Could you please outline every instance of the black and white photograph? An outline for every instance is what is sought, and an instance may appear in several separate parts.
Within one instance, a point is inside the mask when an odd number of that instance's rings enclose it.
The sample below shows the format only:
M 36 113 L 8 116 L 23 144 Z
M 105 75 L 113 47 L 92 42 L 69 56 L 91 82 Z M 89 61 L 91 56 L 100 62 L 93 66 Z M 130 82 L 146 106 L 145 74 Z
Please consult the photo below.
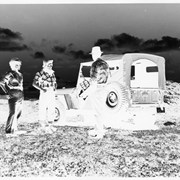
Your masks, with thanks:
M 112 2 L 52 1 L 30 1 L 26 4 L 22 1 L 2 1 L 0 5 L 0 178 L 60 178 L 176 178 L 180 177 L 180 43 L 180 2 L 156 2 L 116 1 Z

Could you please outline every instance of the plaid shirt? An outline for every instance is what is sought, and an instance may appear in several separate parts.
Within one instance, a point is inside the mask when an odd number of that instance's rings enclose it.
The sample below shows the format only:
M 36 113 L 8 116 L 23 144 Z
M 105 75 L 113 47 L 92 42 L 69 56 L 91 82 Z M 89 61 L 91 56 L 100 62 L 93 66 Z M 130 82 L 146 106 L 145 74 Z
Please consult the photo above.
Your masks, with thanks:
M 18 89 L 22 91 L 23 89 L 23 76 L 20 72 L 18 73 L 14 71 L 11 70 L 7 72 L 1 80 L 0 82 L 6 89 L 8 91 L 11 89 Z
M 39 72 L 37 72 L 34 78 L 34 81 L 38 84 L 39 84 L 40 87 L 45 88 L 53 87 L 54 89 L 55 90 L 57 86 L 55 74 L 54 73 L 51 75 L 48 73 L 42 70 Z

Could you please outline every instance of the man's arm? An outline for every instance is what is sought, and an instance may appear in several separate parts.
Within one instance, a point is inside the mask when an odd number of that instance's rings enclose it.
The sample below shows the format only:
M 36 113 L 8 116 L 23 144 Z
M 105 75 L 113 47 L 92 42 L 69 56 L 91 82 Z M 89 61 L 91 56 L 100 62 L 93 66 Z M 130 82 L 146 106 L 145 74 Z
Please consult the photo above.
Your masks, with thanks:
M 41 91 L 41 90 L 45 92 L 46 92 L 46 89 L 42 88 L 39 84 L 40 83 L 38 83 L 34 80 L 32 84 L 32 86 Z
M 41 91 L 41 90 L 45 92 L 46 92 L 46 89 L 43 89 L 40 85 L 39 80 L 41 77 L 39 73 L 36 73 L 35 77 L 33 81 L 32 86 Z
M 0 86 L 5 93 L 7 94 L 8 93 L 6 87 L 5 89 L 5 84 L 1 82 L 0 81 Z
M 86 99 L 86 97 L 95 92 L 95 91 L 97 87 L 97 83 L 91 80 L 88 82 L 89 84 L 85 89 L 81 87 L 82 91 L 80 92 L 79 97 L 83 97 L 81 98 Z
M 0 86 L 3 91 L 4 91 L 7 95 L 8 91 L 6 87 L 6 85 L 8 82 L 10 77 L 9 73 L 7 73 L 2 77 L 0 79 Z

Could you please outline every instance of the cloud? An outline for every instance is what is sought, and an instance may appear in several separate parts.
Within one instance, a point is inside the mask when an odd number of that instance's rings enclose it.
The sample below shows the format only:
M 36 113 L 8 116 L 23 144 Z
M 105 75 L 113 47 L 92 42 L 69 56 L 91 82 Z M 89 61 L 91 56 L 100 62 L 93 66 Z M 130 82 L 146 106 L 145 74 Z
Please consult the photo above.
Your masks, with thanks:
M 30 49 L 27 45 L 23 44 L 13 41 L 1 41 L 0 39 L 0 51 L 16 51 L 29 50 Z
M 87 53 L 86 53 L 82 50 L 74 51 L 76 50 L 72 50 L 68 53 L 74 57 L 72 58 L 79 59 L 87 59 L 91 56 Z
M 75 44 L 72 43 L 68 44 L 68 48 L 72 48 L 74 45 Z
M 113 41 L 109 39 L 101 39 L 97 40 L 97 42 L 93 45 L 98 46 L 104 47 L 103 48 L 103 50 L 111 51 L 114 47 Z
M 40 43 L 39 46 L 40 47 L 48 47 L 48 49 L 50 45 L 51 46 L 53 44 L 58 42 L 58 40 L 54 40 L 54 42 L 51 40 L 44 38 L 43 38 Z
M 103 51 L 114 51 L 118 49 L 121 49 L 121 53 L 122 49 L 125 49 L 125 51 L 130 50 L 128 49 L 136 50 L 140 48 L 141 44 L 143 41 L 144 40 L 134 36 L 132 36 L 126 33 L 123 33 L 118 35 L 114 35 L 109 39 L 98 39 L 95 43 L 94 45 L 96 46 L 100 46 L 101 47 Z
M 32 40 L 29 44 L 30 47 L 35 48 L 39 48 L 38 44 L 36 43 L 38 42 L 33 41 Z
M 82 62 L 89 61 L 91 60 L 91 56 L 90 58 L 88 55 L 89 59 L 87 58 L 86 53 L 85 55 L 83 51 L 71 51 L 71 52 L 64 54 L 60 54 L 57 59 L 57 65 L 61 66 L 59 67 L 74 68 L 79 68 L 79 64 Z
M 36 51 L 38 52 L 33 53 L 35 54 L 31 56 L 35 59 L 44 59 L 45 57 L 44 53 L 42 52 Z
M 68 56 L 76 60 L 79 59 L 77 60 L 82 59 L 80 60 L 84 59 L 84 60 L 89 58 L 91 56 L 87 53 L 86 53 L 82 50 L 73 50 L 73 44 L 71 43 L 66 46 L 57 45 L 52 48 L 52 50 L 55 54 L 56 53 L 60 55 L 63 55 Z
M 118 35 L 114 35 L 109 39 L 99 39 L 93 44 L 96 46 L 100 46 L 103 51 L 107 51 L 112 53 L 117 52 L 121 53 L 132 52 L 159 52 L 167 50 L 178 50 L 180 46 L 180 39 L 168 36 L 163 36 L 160 40 L 154 39 L 150 39 L 145 41 L 144 39 L 140 38 L 124 33 Z
M 57 58 L 56 59 L 57 61 L 55 63 L 56 68 L 65 69 L 69 69 L 71 71 L 72 69 L 76 69 L 77 73 L 78 72 L 80 63 L 83 62 L 89 61 L 92 60 L 90 55 L 89 54 L 84 52 L 85 51 L 80 50 L 74 51 L 76 50 L 69 50 L 71 51 L 67 51 L 64 53 L 59 54 Z
M 60 46 L 56 45 L 58 46 L 54 46 L 52 49 L 53 52 L 61 54 L 61 53 L 65 53 L 66 49 L 66 47 L 64 46 Z
M 14 32 L 9 29 L 1 28 L 0 26 L 0 39 L 3 40 L 10 40 L 17 39 L 22 40 L 23 39 L 20 33 L 18 32 Z
M 30 50 L 30 49 L 27 45 L 23 44 L 22 43 L 23 38 L 19 32 L 14 32 L 9 29 L 1 28 L 0 26 L 0 51 L 15 51 Z
M 150 51 L 155 52 L 162 51 L 171 50 L 175 50 L 179 49 L 180 45 L 180 40 L 177 38 L 172 37 L 168 36 L 164 36 L 159 40 L 155 39 L 151 39 L 146 41 L 142 44 L 142 50 Z
M 137 38 L 139 37 L 135 37 L 125 33 L 123 33 L 119 35 L 113 35 L 111 39 L 111 40 L 115 46 L 120 47 L 126 46 L 134 48 L 136 48 L 140 46 L 142 41 L 144 40 Z

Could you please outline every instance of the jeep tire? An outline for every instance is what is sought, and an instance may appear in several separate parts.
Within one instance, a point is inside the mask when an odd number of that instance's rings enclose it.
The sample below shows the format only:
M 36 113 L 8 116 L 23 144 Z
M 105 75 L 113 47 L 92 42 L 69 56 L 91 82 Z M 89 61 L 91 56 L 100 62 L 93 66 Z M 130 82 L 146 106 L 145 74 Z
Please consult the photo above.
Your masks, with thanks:
M 60 101 L 56 102 L 55 111 L 55 117 L 54 121 L 56 122 L 61 121 L 63 121 L 65 117 L 65 109 L 64 105 L 60 102 L 58 102 Z
M 107 113 L 116 113 L 127 109 L 129 105 L 129 96 L 128 92 L 124 86 L 117 82 L 111 82 L 107 84 L 106 91 L 107 92 L 105 105 L 105 109 Z

